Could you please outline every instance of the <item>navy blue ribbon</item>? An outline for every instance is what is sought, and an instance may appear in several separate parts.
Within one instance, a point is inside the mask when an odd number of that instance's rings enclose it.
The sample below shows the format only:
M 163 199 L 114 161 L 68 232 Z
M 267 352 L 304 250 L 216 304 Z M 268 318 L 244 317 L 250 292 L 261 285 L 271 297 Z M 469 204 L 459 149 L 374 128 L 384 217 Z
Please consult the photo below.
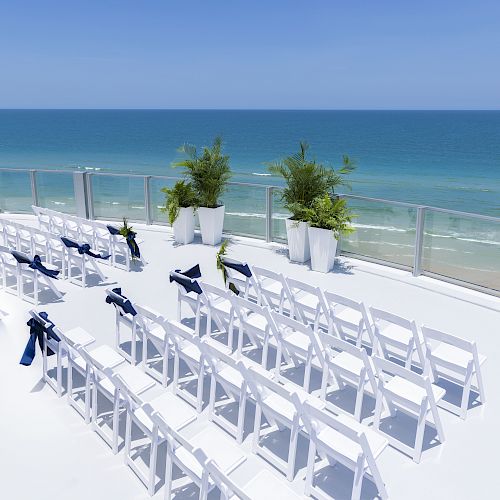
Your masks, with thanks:
M 188 292 L 194 292 L 198 294 L 203 293 L 201 288 L 199 284 L 196 280 L 196 278 L 200 278 L 201 274 L 199 265 L 196 265 L 186 271 L 182 272 L 181 273 L 180 269 L 170 272 L 169 279 L 170 283 L 174 281 L 182 286 Z
M 91 251 L 90 245 L 86 243 L 81 245 L 65 237 L 60 237 L 65 246 L 69 248 L 76 248 L 80 255 L 86 254 L 94 258 L 106 260 L 109 259 L 110 255 L 106 255 L 96 254 Z
M 27 264 L 30 268 L 38 271 L 46 276 L 51 278 L 56 279 L 60 271 L 56 270 L 47 269 L 43 264 L 39 255 L 35 255 L 33 259 L 26 255 L 22 253 L 15 251 L 11 251 L 11 253 L 15 258 L 17 262 L 23 264 Z
M 126 237 L 127 244 L 133 258 L 141 258 L 139 247 L 135 239 L 136 233 L 133 231 L 129 231 Z M 108 232 L 113 235 L 120 235 L 120 230 L 113 226 L 107 225 Z
M 51 338 L 59 342 L 60 338 L 53 332 L 54 324 L 52 323 L 46 328 L 32 317 L 27 323 L 30 328 L 30 337 L 26 346 L 20 362 L 21 365 L 30 366 L 35 358 L 36 352 L 36 344 L 37 340 L 41 350 L 43 353 L 44 339 L 44 332 L 46 332 L 49 339 Z M 39 316 L 48 322 L 50 322 L 47 312 L 40 312 Z M 55 354 L 48 346 L 47 351 L 48 356 Z
M 115 288 L 111 291 L 120 297 L 113 297 L 109 295 L 106 298 L 106 303 L 110 304 L 114 304 L 116 306 L 120 307 L 124 312 L 133 316 L 137 315 L 137 312 L 133 306 L 128 298 L 122 294 L 121 288 Z
M 233 269 L 247 277 L 251 277 L 252 273 L 248 265 L 248 264 L 240 262 L 236 260 L 226 257 L 221 257 L 221 261 L 222 263 L 225 267 Z

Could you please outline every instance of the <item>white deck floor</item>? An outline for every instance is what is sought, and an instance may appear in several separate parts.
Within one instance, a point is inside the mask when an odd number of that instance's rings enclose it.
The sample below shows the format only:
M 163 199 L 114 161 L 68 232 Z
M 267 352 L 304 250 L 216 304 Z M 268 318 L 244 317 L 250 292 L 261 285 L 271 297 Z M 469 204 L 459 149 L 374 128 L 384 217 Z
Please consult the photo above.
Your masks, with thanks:
M 446 436 L 445 443 L 425 450 L 420 465 L 391 447 L 387 448 L 377 461 L 391 499 L 466 499 L 497 498 L 500 494 L 499 454 L 500 390 L 494 388 L 500 379 L 500 300 L 471 291 L 426 278 L 414 278 L 405 272 L 345 258 L 339 259 L 333 273 L 326 275 L 313 272 L 306 266 L 289 263 L 283 247 L 235 237 L 228 253 L 235 258 L 269 268 L 396 313 L 465 338 L 477 340 L 480 353 L 489 357 L 482 371 L 488 399 L 487 404 L 470 410 L 466 422 L 444 410 L 440 410 Z M 12 500 L 37 499 L 127 500 L 149 498 L 144 487 L 129 468 L 124 465 L 122 455 L 113 456 L 107 445 L 86 425 L 74 409 L 41 382 L 41 358 L 39 351 L 31 368 L 18 365 L 28 337 L 27 313 L 31 306 L 10 294 L 0 291 L 0 309 L 8 314 L 0 322 L 0 436 L 0 498 Z M 149 264 L 139 272 L 127 272 L 102 265 L 109 284 L 119 283 L 125 294 L 138 303 L 148 305 L 175 319 L 177 289 L 168 282 L 168 271 L 175 268 L 185 269 L 199 262 L 205 281 L 222 286 L 222 280 L 215 266 L 216 249 L 196 243 L 185 247 L 173 245 L 170 230 L 166 227 L 134 225 L 144 242 L 141 248 Z M 106 284 L 85 289 L 61 280 L 57 285 L 65 294 L 62 302 L 39 305 L 62 330 L 81 325 L 97 338 L 98 342 L 114 345 L 114 309 L 104 302 Z M 250 455 L 246 468 L 262 467 L 262 461 Z M 159 490 L 154 498 L 163 498 L 163 490 Z M 304 456 L 297 461 L 304 464 Z

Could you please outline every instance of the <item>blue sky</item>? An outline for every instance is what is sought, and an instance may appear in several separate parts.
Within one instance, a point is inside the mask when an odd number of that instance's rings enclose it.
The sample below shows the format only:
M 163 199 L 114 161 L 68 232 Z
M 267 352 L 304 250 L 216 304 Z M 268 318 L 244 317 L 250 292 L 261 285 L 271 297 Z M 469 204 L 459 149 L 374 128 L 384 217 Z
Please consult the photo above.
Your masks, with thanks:
M 409 1 L 221 0 L 49 1 L 0 0 L 0 108 L 197 108 L 390 109 L 500 109 L 500 1 Z

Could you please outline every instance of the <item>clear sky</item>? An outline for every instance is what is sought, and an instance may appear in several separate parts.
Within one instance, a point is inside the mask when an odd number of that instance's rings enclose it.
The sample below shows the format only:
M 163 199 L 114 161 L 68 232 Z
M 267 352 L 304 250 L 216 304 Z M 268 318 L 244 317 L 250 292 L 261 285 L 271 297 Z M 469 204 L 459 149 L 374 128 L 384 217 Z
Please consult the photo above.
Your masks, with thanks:
M 386 0 L 123 0 L 0 0 L 0 108 L 215 108 L 374 109 L 500 109 L 500 1 Z

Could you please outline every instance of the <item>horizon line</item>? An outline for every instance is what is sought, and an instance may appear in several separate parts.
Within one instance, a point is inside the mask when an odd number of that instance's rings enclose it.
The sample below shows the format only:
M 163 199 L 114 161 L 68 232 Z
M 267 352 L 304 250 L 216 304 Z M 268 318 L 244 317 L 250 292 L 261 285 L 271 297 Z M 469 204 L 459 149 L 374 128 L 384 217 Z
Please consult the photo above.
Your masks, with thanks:
M 213 107 L 199 108 L 171 108 L 133 107 L 129 108 L 125 107 L 108 108 L 102 107 L 91 108 L 65 107 L 58 107 L 54 108 L 48 107 L 35 107 L 31 108 L 25 107 L 3 107 L 0 111 L 257 111 L 311 111 L 320 112 L 343 111 L 359 112 L 374 111 L 408 112 L 406 111 L 419 112 L 431 112 L 435 111 L 460 112 L 500 112 L 500 108 L 217 108 Z

